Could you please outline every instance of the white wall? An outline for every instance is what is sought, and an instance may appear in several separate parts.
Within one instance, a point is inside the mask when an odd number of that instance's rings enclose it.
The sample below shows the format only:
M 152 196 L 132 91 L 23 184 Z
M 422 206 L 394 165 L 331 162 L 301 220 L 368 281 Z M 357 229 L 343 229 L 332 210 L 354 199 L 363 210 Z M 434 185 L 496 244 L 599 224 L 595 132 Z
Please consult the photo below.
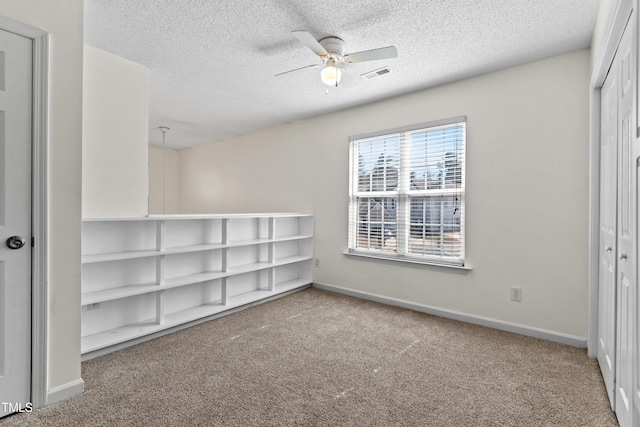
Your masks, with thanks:
M 80 380 L 80 259 L 81 237 L 81 169 L 82 135 L 82 81 L 83 0 L 0 0 L 0 15 L 45 31 L 50 32 L 49 135 L 49 200 L 48 207 L 49 218 L 48 325 L 48 389 L 62 387 Z
M 82 217 L 142 216 L 148 213 L 149 176 L 148 171 L 148 154 L 149 68 L 90 46 L 84 46 L 83 122 L 83 154 Z
M 321 128 L 324 118 L 270 129 L 256 134 L 236 138 L 225 142 L 206 145 L 197 149 L 180 150 L 179 208 L 181 213 L 197 213 L 288 212 L 313 212 L 314 196 L 330 183 L 315 176 L 318 165 L 313 157 L 316 149 L 313 144 L 330 144 L 338 139 L 325 139 L 326 135 Z M 328 169 L 322 170 L 322 176 L 332 170 L 343 172 L 346 180 L 346 171 L 340 171 L 348 165 L 345 157 L 340 155 L 335 162 L 323 163 Z M 325 157 L 320 150 L 317 154 Z
M 580 51 L 350 110 L 343 111 L 222 142 L 180 151 L 180 208 L 183 213 L 215 212 L 286 211 L 314 212 L 315 216 L 315 255 L 321 263 L 315 270 L 315 281 L 435 307 L 580 337 L 587 337 L 588 101 L 589 51 Z M 462 115 L 467 115 L 467 194 L 466 198 L 467 262 L 473 269 L 465 273 L 455 270 L 363 261 L 342 255 L 347 248 L 348 178 L 348 136 Z M 522 303 L 510 302 L 510 286 L 523 287 Z
M 160 147 L 149 146 L 149 214 L 174 214 L 178 213 L 179 152 L 172 149 L 164 149 Z

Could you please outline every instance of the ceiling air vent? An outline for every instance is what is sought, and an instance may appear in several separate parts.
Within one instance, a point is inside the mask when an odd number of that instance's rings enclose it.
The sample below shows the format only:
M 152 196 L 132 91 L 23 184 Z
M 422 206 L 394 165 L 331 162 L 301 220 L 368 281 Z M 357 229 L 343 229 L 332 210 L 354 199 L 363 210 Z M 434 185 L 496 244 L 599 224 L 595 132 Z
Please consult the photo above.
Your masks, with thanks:
M 386 74 L 390 73 L 390 69 L 389 68 L 385 66 L 385 67 L 369 72 L 362 74 L 361 77 L 368 79 L 373 79 Z

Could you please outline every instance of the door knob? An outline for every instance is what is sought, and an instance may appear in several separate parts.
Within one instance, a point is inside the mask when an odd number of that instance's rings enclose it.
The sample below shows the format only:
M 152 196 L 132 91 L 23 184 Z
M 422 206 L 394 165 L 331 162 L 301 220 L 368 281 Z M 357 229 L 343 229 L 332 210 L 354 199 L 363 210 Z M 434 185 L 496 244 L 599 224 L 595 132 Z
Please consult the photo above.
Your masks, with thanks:
M 619 255 L 619 259 L 622 260 L 623 260 L 627 259 L 627 254 L 621 253 Z
M 6 244 L 8 248 L 13 249 L 19 249 L 23 247 L 25 245 L 26 241 L 22 236 L 11 236 L 6 240 Z
M 610 246 L 605 246 L 605 250 L 608 252 L 611 252 L 612 251 L 612 247 Z

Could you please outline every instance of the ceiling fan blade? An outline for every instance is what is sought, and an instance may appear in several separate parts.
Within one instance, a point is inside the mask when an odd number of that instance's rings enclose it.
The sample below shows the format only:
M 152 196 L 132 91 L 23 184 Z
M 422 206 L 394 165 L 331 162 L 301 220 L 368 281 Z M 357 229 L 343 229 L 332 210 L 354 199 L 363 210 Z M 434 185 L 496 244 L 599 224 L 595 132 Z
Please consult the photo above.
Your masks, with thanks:
M 311 64 L 313 65 L 309 65 L 294 69 L 276 74 L 275 77 L 277 77 L 286 74 L 301 70 L 309 68 L 318 68 L 322 66 L 322 64 Z
M 341 71 L 342 72 L 340 82 L 338 83 L 338 87 L 341 88 L 345 89 L 349 89 L 357 85 L 356 81 L 353 77 L 346 69 L 342 68 Z
M 397 49 L 393 46 L 386 47 L 380 48 L 348 54 L 344 56 L 344 61 L 349 63 L 353 63 L 384 59 L 393 58 L 397 57 Z
M 302 30 L 298 30 L 296 31 L 292 31 L 292 34 L 302 43 L 319 56 L 325 56 L 329 54 L 325 49 L 309 32 Z

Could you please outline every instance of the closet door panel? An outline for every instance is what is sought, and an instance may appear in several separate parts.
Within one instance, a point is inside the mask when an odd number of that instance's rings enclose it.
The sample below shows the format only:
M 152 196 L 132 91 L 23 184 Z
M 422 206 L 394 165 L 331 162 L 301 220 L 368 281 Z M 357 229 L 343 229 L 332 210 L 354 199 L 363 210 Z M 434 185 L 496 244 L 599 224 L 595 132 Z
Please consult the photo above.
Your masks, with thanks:
M 602 87 L 601 96 L 601 128 L 600 205 L 599 289 L 598 334 L 597 357 L 603 376 L 608 396 L 613 408 L 615 395 L 614 385 L 615 369 L 616 299 L 616 289 L 617 213 L 616 209 L 617 201 L 617 111 L 618 67 L 615 61 Z
M 632 41 L 635 36 L 633 19 L 631 19 L 624 33 L 614 60 L 619 61 L 620 77 L 618 107 L 618 201 L 617 205 L 618 219 L 617 247 L 618 253 L 618 280 L 616 286 L 617 295 L 616 338 L 616 361 L 615 382 L 616 386 L 615 409 L 620 426 L 632 426 L 632 401 L 633 377 L 632 360 L 633 324 L 633 289 L 636 277 L 635 246 L 636 241 L 635 228 L 635 200 L 634 180 L 631 175 L 635 161 L 632 157 L 632 131 L 636 129 L 632 124 L 632 120 L 635 115 L 634 108 L 634 82 L 635 58 Z

